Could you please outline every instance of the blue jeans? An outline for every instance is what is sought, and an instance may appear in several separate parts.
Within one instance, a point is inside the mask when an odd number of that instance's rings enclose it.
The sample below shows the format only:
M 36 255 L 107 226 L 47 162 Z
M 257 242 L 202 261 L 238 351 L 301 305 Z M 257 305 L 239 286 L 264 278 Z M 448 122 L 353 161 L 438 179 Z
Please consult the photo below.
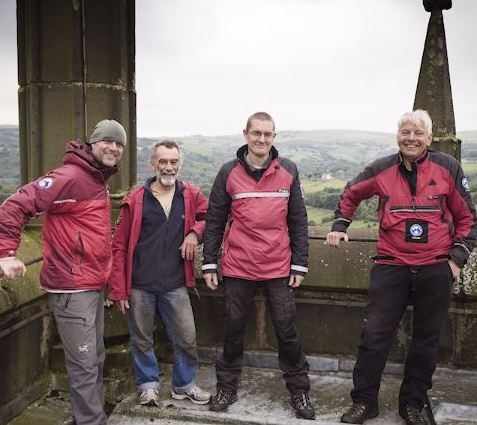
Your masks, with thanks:
M 174 347 L 174 358 L 172 380 L 172 384 L 175 389 L 186 389 L 194 384 L 198 366 L 198 357 L 196 345 L 196 333 L 193 313 L 187 288 L 183 287 L 162 293 L 153 293 L 133 288 L 130 300 L 130 308 L 127 312 L 127 319 L 131 342 L 133 362 L 138 390 L 140 392 L 150 388 L 159 389 L 159 368 L 153 345 L 153 335 L 156 312 L 160 317 L 164 327 Z

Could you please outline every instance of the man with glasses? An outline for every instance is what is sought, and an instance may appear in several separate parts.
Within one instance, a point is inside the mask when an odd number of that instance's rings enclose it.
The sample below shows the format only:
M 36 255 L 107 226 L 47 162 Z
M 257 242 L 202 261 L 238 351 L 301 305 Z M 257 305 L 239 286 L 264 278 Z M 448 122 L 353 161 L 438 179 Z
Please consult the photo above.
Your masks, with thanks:
M 23 276 L 25 272 L 25 264 L 15 256 L 23 228 L 28 220 L 43 214 L 43 265 L 40 275 L 40 287 L 48 293 L 49 303 L 63 347 L 68 374 L 73 414 L 76 425 L 105 425 L 106 417 L 103 407 L 103 368 L 105 353 L 103 338 L 104 328 L 104 302 L 103 293 L 111 268 L 111 247 L 110 204 L 107 185 L 108 178 L 116 173 L 126 144 L 126 133 L 122 125 L 114 120 L 101 120 L 96 126 L 88 142 L 74 141 L 69 143 L 63 158 L 63 164 L 34 181 L 23 186 L 0 206 L 0 267 L 8 279 Z
M 237 151 L 237 158 L 223 165 L 216 178 L 210 195 L 204 242 L 204 255 L 202 269 L 207 286 L 212 290 L 218 290 L 218 262 L 219 250 L 223 242 L 221 273 L 224 279 L 225 315 L 225 338 L 223 352 L 216 361 L 217 392 L 209 407 L 211 411 L 224 411 L 237 400 L 237 391 L 242 367 L 246 315 L 258 287 L 262 288 L 267 299 L 278 343 L 278 359 L 287 388 L 291 394 L 291 403 L 298 417 L 306 419 L 315 419 L 315 412 L 308 396 L 310 386 L 309 365 L 302 350 L 294 324 L 296 312 L 292 289 L 300 286 L 308 270 L 308 243 L 307 216 L 296 165 L 288 159 L 278 156 L 278 152 L 273 146 L 275 135 L 275 125 L 271 116 L 264 112 L 257 112 L 248 118 L 243 134 L 247 143 Z

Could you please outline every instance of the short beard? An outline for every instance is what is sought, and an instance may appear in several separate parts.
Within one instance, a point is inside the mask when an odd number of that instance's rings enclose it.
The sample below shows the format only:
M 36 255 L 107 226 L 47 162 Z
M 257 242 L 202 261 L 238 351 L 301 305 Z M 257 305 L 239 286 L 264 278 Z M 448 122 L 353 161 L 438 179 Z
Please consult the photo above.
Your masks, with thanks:
M 174 186 L 176 181 L 176 177 L 175 176 L 167 175 L 162 175 L 160 174 L 156 176 L 156 178 L 160 183 L 161 185 L 166 187 L 170 187 Z

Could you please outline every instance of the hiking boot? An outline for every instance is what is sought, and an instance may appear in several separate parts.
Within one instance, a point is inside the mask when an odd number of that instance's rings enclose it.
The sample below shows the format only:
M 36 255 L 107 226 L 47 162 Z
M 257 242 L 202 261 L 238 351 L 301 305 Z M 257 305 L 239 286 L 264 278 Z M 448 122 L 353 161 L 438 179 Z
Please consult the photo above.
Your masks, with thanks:
M 295 410 L 297 418 L 307 419 L 310 420 L 314 420 L 316 415 L 315 416 L 315 411 L 310 401 L 307 393 L 302 393 L 298 394 L 291 394 L 291 405 Z
M 427 422 L 420 409 L 410 406 L 399 406 L 399 414 L 405 421 L 407 425 L 427 425 Z
M 154 406 L 158 406 L 159 404 L 159 393 L 157 389 L 152 388 L 148 388 L 140 393 L 139 398 L 139 404 L 141 405 Z
M 379 412 L 377 405 L 368 405 L 360 403 L 353 403 L 353 405 L 342 415 L 341 420 L 342 423 L 363 424 L 365 420 L 374 418 L 378 416 Z
M 186 390 L 176 389 L 171 390 L 171 395 L 173 399 L 181 400 L 185 399 L 189 399 L 193 403 L 202 405 L 210 402 L 211 397 L 210 393 L 202 389 L 196 385 L 193 385 L 190 389 Z
M 216 395 L 213 397 L 209 406 L 209 410 L 219 412 L 227 410 L 229 406 L 237 401 L 237 394 L 231 391 L 223 389 L 219 389 Z

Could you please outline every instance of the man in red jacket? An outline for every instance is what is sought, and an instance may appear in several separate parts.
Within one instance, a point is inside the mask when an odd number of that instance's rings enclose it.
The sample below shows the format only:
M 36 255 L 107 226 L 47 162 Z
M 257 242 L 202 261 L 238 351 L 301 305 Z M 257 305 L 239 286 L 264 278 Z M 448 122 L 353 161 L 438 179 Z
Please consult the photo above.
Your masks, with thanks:
M 308 238 L 307 215 L 296 165 L 290 160 L 280 156 L 273 145 L 275 134 L 275 123 L 267 112 L 257 112 L 248 118 L 243 134 L 246 144 L 237 150 L 237 158 L 224 164 L 217 175 L 210 196 L 204 241 L 204 255 L 202 269 L 207 286 L 212 290 L 218 290 L 218 261 L 220 248 L 223 242 L 222 255 L 220 267 L 224 279 L 225 319 L 225 336 L 223 352 L 216 361 L 217 392 L 208 408 L 213 411 L 224 411 L 237 400 L 237 392 L 242 366 L 246 317 L 258 287 L 263 289 L 269 305 L 278 345 L 278 361 L 297 417 L 311 420 L 315 418 L 315 411 L 309 399 L 310 380 L 308 375 L 309 365 L 301 347 L 295 325 L 295 304 L 292 289 L 300 286 L 308 270 Z
M 103 307 L 103 291 L 110 272 L 111 254 L 110 204 L 107 186 L 107 179 L 115 173 L 126 143 L 126 133 L 122 125 L 113 120 L 103 120 L 97 124 L 88 142 L 70 142 L 64 155 L 63 164 L 36 180 L 22 187 L 5 201 L 0 208 L 0 266 L 7 278 L 23 276 L 25 272 L 25 264 L 15 256 L 23 228 L 28 220 L 43 214 L 43 265 L 40 277 L 40 285 L 48 294 L 49 302 L 63 346 L 68 374 L 74 418 L 77 425 L 105 425 L 106 418 L 103 408 L 103 387 L 102 372 L 105 355 L 103 338 L 104 326 Z
M 397 142 L 400 152 L 377 160 L 347 184 L 337 207 L 331 231 L 327 236 L 327 244 L 338 247 L 341 239 L 347 240 L 346 231 L 360 202 L 373 196 L 379 196 L 378 217 L 380 222 L 376 256 L 370 279 L 369 300 L 365 313 L 358 356 L 353 375 L 354 387 L 351 393 L 353 404 L 340 420 L 345 423 L 359 424 L 378 415 L 378 395 L 382 373 L 395 332 L 409 302 L 413 304 L 412 339 L 405 362 L 404 376 L 399 395 L 399 413 L 408 425 L 427 423 L 421 412 L 427 392 L 432 386 L 432 376 L 436 366 L 439 337 L 447 318 L 453 280 L 458 277 L 475 244 L 477 233 L 475 208 L 470 195 L 469 185 L 457 160 L 448 155 L 428 149 L 432 140 L 432 121 L 426 111 L 418 110 L 403 114 L 398 123 Z
M 110 288 L 109 299 L 114 300 L 121 312 L 126 314 L 130 334 L 134 369 L 136 377 L 139 403 L 143 405 L 158 405 L 160 384 L 157 358 L 154 353 L 153 336 L 155 318 L 158 313 L 174 347 L 174 358 L 171 395 L 175 399 L 187 399 L 197 404 L 208 404 L 211 395 L 196 385 L 195 380 L 198 368 L 198 359 L 194 318 L 187 288 L 195 286 L 194 260 L 198 243 L 203 236 L 207 206 L 207 199 L 198 188 L 177 178 L 182 162 L 180 150 L 176 142 L 167 140 L 158 143 L 153 147 L 150 164 L 155 176 L 126 196 L 122 204 L 119 221 L 113 237 L 113 266 L 109 284 Z

